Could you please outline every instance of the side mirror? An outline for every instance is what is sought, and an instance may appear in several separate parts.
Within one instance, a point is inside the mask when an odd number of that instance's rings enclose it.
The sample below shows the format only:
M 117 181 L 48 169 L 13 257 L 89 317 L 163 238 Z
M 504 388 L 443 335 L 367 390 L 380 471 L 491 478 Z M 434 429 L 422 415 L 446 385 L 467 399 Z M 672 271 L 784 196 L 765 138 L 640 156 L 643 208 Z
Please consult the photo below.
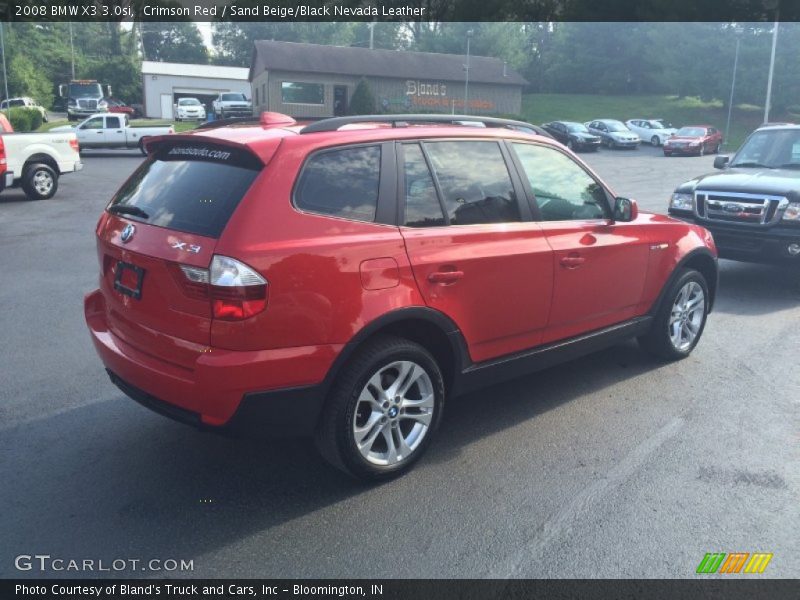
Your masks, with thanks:
M 60 97 L 64 97 L 65 96 L 65 92 L 66 86 L 62 84 L 58 86 L 59 94 Z
M 723 169 L 727 168 L 730 158 L 729 156 L 721 155 L 715 157 L 713 165 L 715 169 Z
M 630 222 L 635 220 L 638 216 L 638 206 L 635 200 L 622 197 L 618 197 L 615 199 L 613 221 L 624 222 Z

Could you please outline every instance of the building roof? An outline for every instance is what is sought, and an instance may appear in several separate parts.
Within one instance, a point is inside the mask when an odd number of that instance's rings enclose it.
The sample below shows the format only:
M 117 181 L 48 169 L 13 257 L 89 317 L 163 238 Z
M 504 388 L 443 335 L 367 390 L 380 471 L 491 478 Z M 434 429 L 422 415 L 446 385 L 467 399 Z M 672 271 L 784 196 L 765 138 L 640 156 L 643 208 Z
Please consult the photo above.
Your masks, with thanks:
M 156 75 L 194 77 L 248 81 L 248 69 L 240 67 L 219 66 L 203 64 L 191 64 L 150 61 L 142 61 L 142 73 L 146 75 Z
M 266 70 L 270 70 L 379 77 L 449 81 L 463 81 L 465 77 L 464 67 L 465 55 L 444 54 L 333 46 L 303 43 L 258 40 L 255 44 L 249 75 L 250 79 Z M 480 56 L 470 56 L 469 82 L 520 86 L 528 83 L 521 75 L 509 67 L 504 70 L 502 59 Z

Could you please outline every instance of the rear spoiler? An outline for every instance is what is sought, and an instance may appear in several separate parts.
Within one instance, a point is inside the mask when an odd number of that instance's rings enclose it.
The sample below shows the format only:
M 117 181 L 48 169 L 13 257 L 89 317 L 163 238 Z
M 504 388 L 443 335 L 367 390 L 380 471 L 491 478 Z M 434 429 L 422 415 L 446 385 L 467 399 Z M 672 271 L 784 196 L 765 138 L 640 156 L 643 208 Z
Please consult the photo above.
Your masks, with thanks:
M 150 137 L 146 138 L 143 144 L 148 157 L 151 157 L 166 146 L 178 146 L 182 144 L 192 147 L 213 146 L 218 147 L 229 148 L 238 152 L 245 152 L 258 162 L 261 166 L 265 166 L 272 157 L 277 149 L 279 143 L 276 143 L 267 156 L 262 156 L 264 153 L 262 147 L 262 153 L 255 152 L 253 148 L 248 144 L 239 143 L 221 138 L 200 135 L 191 133 L 193 134 L 172 134 Z

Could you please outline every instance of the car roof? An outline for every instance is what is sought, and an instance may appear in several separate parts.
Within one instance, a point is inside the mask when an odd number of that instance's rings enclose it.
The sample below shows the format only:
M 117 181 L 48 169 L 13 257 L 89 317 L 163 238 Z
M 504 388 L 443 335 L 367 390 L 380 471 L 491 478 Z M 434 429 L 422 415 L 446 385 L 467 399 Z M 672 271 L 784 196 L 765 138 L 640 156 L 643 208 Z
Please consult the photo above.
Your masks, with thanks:
M 367 123 L 353 124 L 334 131 L 302 133 L 303 124 L 267 126 L 251 122 L 242 122 L 215 128 L 198 129 L 178 135 L 184 139 L 206 138 L 210 141 L 246 146 L 266 162 L 274 153 L 279 142 L 286 142 L 295 147 L 306 145 L 311 149 L 353 144 L 384 141 L 439 138 L 480 139 L 504 139 L 524 141 L 534 140 L 549 145 L 558 146 L 550 137 L 501 127 L 478 127 L 466 125 L 448 125 L 430 124 L 395 127 L 379 123 Z M 175 139 L 174 135 L 168 138 Z

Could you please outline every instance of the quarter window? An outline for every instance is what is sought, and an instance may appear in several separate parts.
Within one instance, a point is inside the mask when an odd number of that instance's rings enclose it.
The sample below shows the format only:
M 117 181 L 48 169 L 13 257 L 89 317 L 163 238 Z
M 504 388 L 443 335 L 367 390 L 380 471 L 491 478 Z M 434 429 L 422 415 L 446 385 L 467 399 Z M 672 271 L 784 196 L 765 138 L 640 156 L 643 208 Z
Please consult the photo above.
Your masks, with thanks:
M 322 84 L 299 82 L 282 82 L 281 86 L 282 102 L 286 104 L 305 104 L 324 105 L 324 85 Z
M 380 176 L 381 150 L 379 146 L 361 146 L 323 152 L 312 156 L 308 161 L 300 177 L 295 195 L 296 206 L 302 210 L 360 221 L 374 221 L 376 215 Z
M 447 141 L 425 143 L 424 147 L 428 153 L 440 187 L 449 223 L 455 225 L 514 222 L 521 220 L 519 209 L 510 176 L 499 145 L 492 141 Z
M 606 192 L 586 171 L 566 155 L 552 148 L 529 144 L 513 144 L 536 199 L 543 220 L 548 221 L 595 219 L 608 218 Z
M 418 143 L 404 146 L 405 165 L 404 169 L 405 181 L 405 225 L 411 227 L 420 227 L 441 226 L 445 224 L 445 218 L 439 201 L 434 182 L 422 152 Z

